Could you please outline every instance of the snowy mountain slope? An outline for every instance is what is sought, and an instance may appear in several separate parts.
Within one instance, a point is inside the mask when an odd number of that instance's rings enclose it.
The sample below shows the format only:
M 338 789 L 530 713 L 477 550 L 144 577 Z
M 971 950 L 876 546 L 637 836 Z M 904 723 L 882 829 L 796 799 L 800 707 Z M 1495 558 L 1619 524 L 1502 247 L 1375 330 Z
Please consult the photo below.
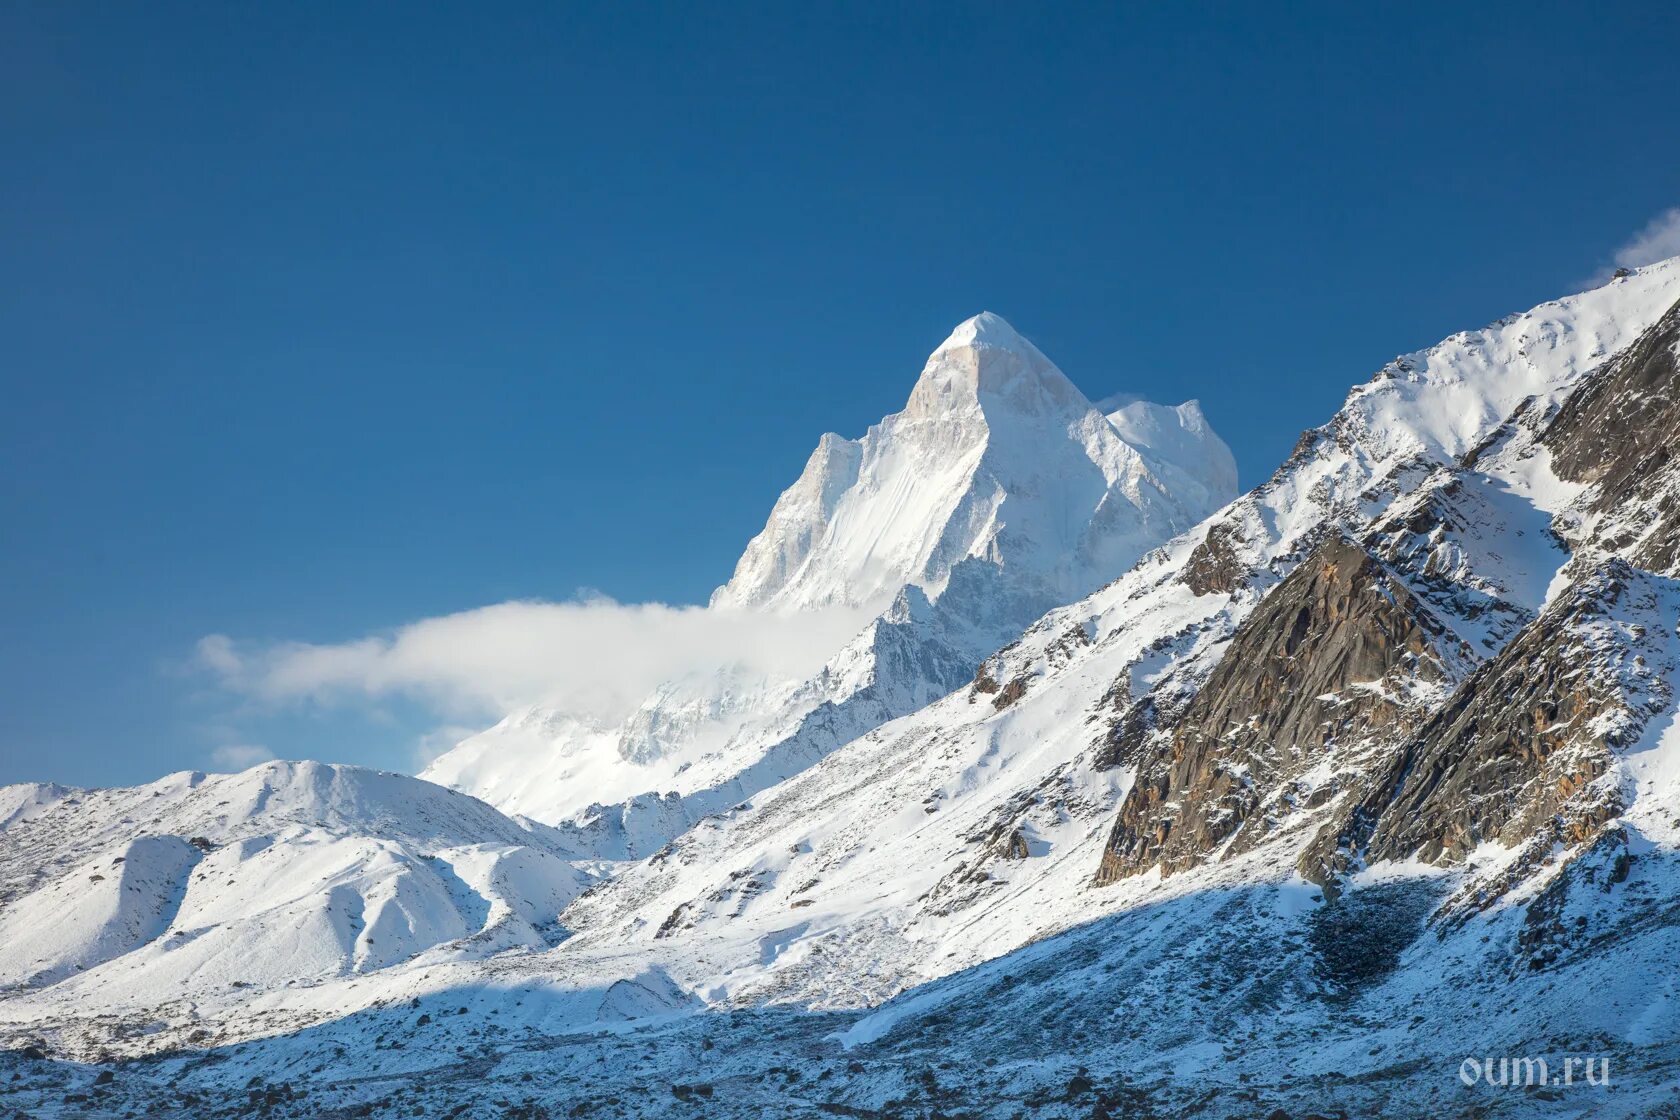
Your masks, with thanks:
M 555 937 L 554 918 L 589 882 L 546 830 L 522 827 L 481 802 L 409 777 L 317 763 L 269 763 L 237 775 L 178 774 L 134 789 L 67 791 L 7 826 L 0 861 L 6 904 L 0 911 L 0 986 L 50 991 L 50 1000 L 154 998 L 248 986 L 264 989 L 369 972 L 429 953 L 466 957 L 514 947 L 543 948 Z
M 596 727 L 545 709 L 520 712 L 436 760 L 421 776 L 484 797 L 502 808 L 566 826 L 579 845 L 609 859 L 645 856 L 698 820 L 787 778 L 839 745 L 953 690 L 968 679 L 979 661 L 1048 609 L 1113 579 L 1146 550 L 1194 524 L 1235 493 L 1235 463 L 1194 402 L 1171 408 L 1133 399 L 1104 416 L 1047 358 L 998 316 L 986 313 L 962 323 L 929 358 L 903 411 L 888 417 L 856 442 L 825 434 L 799 480 L 779 498 L 764 530 L 748 545 L 731 580 L 713 595 L 714 610 L 800 611 L 841 605 L 881 610 L 819 673 L 805 680 L 772 680 L 729 666 L 661 686 L 619 727 Z
M 1325 922 L 1308 892 L 1288 885 L 1192 892 L 1092 923 L 923 989 L 873 1013 L 752 1010 L 697 1015 L 656 1000 L 659 980 L 650 976 L 638 1019 L 608 1024 L 595 1017 L 608 994 L 531 975 L 497 977 L 495 985 L 432 988 L 280 1037 L 123 1065 L 111 1084 L 96 1084 L 95 1067 L 13 1056 L 10 1100 L 40 1116 L 182 1108 L 196 1116 L 276 1115 L 645 1116 L 1025 1116 L 1083 1120 L 1094 1115 L 1221 1118 L 1330 1115 L 1640 1118 L 1663 1115 L 1677 1052 L 1661 1010 L 1667 984 L 1647 969 L 1677 959 L 1672 928 L 1606 946 L 1594 956 L 1514 978 L 1503 947 L 1521 936 L 1520 912 L 1493 914 L 1443 945 L 1416 918 L 1436 895 L 1429 884 L 1372 884 L 1373 906 Z M 1537 1090 L 1461 1083 L 1462 1061 L 1543 1056 L 1554 1075 L 1573 1057 L 1571 1086 Z M 1620 918 L 1671 891 L 1662 865 L 1637 865 L 1604 909 Z M 1609 1089 L 1586 1081 L 1583 1058 L 1612 1061 Z M 1376 950 L 1362 959 L 1334 951 L 1351 930 Z

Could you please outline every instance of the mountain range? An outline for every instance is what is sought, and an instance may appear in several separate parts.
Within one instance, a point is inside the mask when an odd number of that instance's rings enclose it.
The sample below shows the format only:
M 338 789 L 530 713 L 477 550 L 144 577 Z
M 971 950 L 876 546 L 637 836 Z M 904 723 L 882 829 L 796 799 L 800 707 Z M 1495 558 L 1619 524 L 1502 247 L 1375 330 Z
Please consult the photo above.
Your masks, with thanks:
M 550 707 L 519 710 L 411 777 L 315 762 L 272 762 L 237 775 L 177 774 L 135 789 L 0 788 L 0 1070 L 10 1107 L 31 1115 L 975 1117 L 1680 1116 L 1680 730 L 1680 378 L 1680 258 L 1398 357 L 1366 381 L 1259 486 L 1239 496 L 1232 458 L 1195 403 L 1092 402 L 1030 342 L 989 312 L 962 323 L 928 360 L 904 407 L 854 440 L 826 434 L 710 604 L 718 612 L 857 611 L 862 627 L 812 674 L 780 677 L 734 665 L 664 683 L 616 726 Z

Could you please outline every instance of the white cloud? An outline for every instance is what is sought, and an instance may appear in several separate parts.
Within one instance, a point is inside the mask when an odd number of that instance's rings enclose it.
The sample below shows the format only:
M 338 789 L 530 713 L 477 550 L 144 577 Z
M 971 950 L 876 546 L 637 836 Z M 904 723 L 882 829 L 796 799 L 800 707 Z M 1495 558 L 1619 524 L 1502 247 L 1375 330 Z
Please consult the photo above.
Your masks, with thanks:
M 240 667 L 240 661 L 234 650 L 232 640 L 223 635 L 208 635 L 197 643 L 197 652 L 199 660 L 204 666 L 224 675 L 236 673 Z
M 442 716 L 456 720 L 497 718 L 532 702 L 553 705 L 578 716 L 611 721 L 627 715 L 656 685 L 682 675 L 731 664 L 778 676 L 812 673 L 869 619 L 871 611 L 838 609 L 793 615 L 653 603 L 627 605 L 596 598 L 571 602 L 514 601 L 415 622 L 393 632 L 336 644 L 239 642 L 217 633 L 198 642 L 197 663 L 233 692 L 271 702 L 364 703 L 398 695 L 417 700 Z
M 439 757 L 467 738 L 483 730 L 482 726 L 466 726 L 455 724 L 447 724 L 420 735 L 412 745 L 412 769 L 418 774 Z
M 211 756 L 215 766 L 231 771 L 242 771 L 266 761 L 272 760 L 275 756 L 267 747 L 253 744 L 228 744 L 213 749 Z
M 1636 268 L 1680 255 L 1680 206 L 1666 210 L 1653 219 L 1642 229 L 1613 253 L 1610 264 L 1601 269 L 1593 278 L 1593 282 L 1601 284 L 1612 277 L 1616 268 Z

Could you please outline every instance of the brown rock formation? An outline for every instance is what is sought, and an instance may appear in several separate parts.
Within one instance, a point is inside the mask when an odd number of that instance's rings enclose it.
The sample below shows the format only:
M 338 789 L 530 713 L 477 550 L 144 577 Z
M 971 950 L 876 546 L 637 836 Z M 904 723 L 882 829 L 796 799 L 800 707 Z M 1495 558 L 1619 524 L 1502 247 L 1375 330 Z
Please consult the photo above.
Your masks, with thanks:
M 1589 572 L 1495 657 L 1474 673 L 1443 708 L 1394 755 L 1363 797 L 1313 841 L 1300 860 L 1301 873 L 1321 883 L 1357 864 L 1414 857 L 1433 862 L 1455 862 L 1484 840 L 1516 847 L 1535 837 L 1548 852 L 1554 840 L 1573 846 L 1590 841 L 1621 806 L 1620 793 L 1608 776 L 1614 751 L 1635 738 L 1653 712 L 1669 703 L 1648 638 L 1663 641 L 1660 592 L 1648 576 L 1617 559 Z M 1652 629 L 1627 620 L 1651 615 Z
M 1178 721 L 1156 759 L 1144 762 L 1116 822 L 1096 880 L 1102 884 L 1160 865 L 1167 874 L 1203 862 L 1222 848 L 1230 855 L 1267 837 L 1274 817 L 1323 804 L 1335 787 L 1304 778 L 1328 760 L 1332 772 L 1352 769 L 1374 739 L 1390 741 L 1422 718 L 1413 696 L 1419 687 L 1448 682 L 1434 644 L 1444 635 L 1441 626 L 1389 571 L 1354 542 L 1337 536 L 1321 544 L 1242 624 L 1214 672 Z

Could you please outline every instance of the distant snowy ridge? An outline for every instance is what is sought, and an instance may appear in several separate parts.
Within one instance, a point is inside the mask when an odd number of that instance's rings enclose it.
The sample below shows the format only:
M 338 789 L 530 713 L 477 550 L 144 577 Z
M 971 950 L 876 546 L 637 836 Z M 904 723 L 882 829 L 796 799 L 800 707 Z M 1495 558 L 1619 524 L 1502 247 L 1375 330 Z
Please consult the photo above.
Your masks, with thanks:
M 323 982 L 415 960 L 423 954 L 456 960 L 550 943 L 559 910 L 592 882 L 548 829 L 512 821 L 481 801 L 402 775 L 310 762 L 270 762 L 236 775 L 177 774 L 134 789 L 82 790 L 5 787 L 0 804 L 27 799 L 34 808 L 7 821 L 0 866 L 0 986 L 30 990 L 52 985 L 63 999 L 73 992 L 102 992 L 102 998 L 144 999 L 186 987 L 210 990 Z

